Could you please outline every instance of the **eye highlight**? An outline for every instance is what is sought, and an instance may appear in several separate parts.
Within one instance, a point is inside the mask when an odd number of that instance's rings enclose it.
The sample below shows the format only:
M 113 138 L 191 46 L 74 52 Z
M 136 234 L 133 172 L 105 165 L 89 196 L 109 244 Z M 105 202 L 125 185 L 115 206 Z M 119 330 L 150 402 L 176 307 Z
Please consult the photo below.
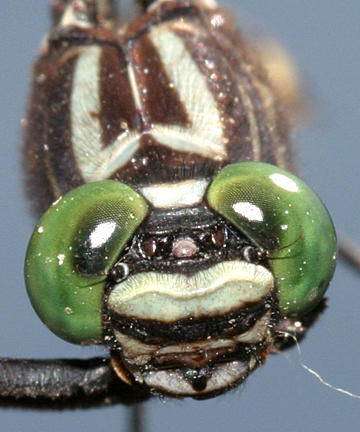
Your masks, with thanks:
M 147 206 L 143 198 L 128 186 L 120 182 L 108 180 L 83 185 L 69 192 L 50 207 L 40 220 L 33 233 L 28 246 L 25 262 L 25 280 L 29 296 L 33 306 L 41 319 L 54 333 L 70 342 L 84 344 L 98 342 L 101 336 L 101 312 L 103 291 L 108 272 L 115 262 L 120 252 L 147 214 Z
M 299 178 L 273 165 L 257 162 L 244 162 L 230 165 L 221 170 L 210 185 L 207 194 L 207 201 L 213 209 L 231 222 L 257 246 L 265 251 L 271 268 L 277 283 L 280 312 L 284 315 L 298 314 L 312 309 L 321 299 L 334 272 L 336 256 L 336 235 L 332 221 L 325 207 L 315 193 Z

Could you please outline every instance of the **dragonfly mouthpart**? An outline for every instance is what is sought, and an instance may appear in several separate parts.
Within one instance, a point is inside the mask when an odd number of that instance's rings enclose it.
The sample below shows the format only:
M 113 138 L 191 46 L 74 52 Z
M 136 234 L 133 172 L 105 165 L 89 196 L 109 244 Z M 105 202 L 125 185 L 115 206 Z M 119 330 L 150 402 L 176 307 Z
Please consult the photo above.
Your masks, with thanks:
M 221 392 L 239 383 L 256 367 L 263 362 L 266 356 L 270 335 L 271 312 L 269 306 L 273 300 L 274 279 L 270 271 L 260 265 L 235 260 L 221 263 L 200 271 L 191 276 L 180 274 L 166 274 L 151 272 L 137 274 L 114 286 L 109 294 L 107 304 L 109 320 L 111 321 L 113 349 L 117 351 L 126 370 L 130 372 L 136 382 L 147 386 L 153 390 L 178 396 L 207 397 L 217 392 Z

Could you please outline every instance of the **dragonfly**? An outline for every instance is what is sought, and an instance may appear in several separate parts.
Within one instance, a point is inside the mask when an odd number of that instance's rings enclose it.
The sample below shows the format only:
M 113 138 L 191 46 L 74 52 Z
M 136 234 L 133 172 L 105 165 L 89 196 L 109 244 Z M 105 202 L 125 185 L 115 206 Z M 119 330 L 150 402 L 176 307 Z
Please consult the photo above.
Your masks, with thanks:
M 216 188 L 216 183 L 211 183 L 210 188 L 208 183 L 206 186 L 208 188 L 208 193 L 212 192 L 212 194 L 208 196 L 208 203 L 213 202 L 210 205 L 213 210 L 215 209 L 219 212 L 221 217 L 218 220 L 217 218 L 217 222 L 216 229 L 220 223 L 220 220 L 222 223 L 225 218 L 228 224 L 229 222 L 229 231 L 230 232 L 226 231 L 222 233 L 224 237 L 229 237 L 233 234 L 232 230 L 234 225 L 235 226 L 240 223 L 239 222 L 236 218 L 238 216 L 229 213 L 228 210 L 232 208 L 233 208 L 236 203 L 231 203 L 231 207 L 226 207 L 226 205 L 219 208 L 217 203 L 216 205 L 216 200 L 221 196 L 218 192 Z M 241 226 L 242 230 L 250 229 L 250 231 L 246 233 L 250 236 L 252 242 L 247 243 L 243 243 L 242 248 L 243 249 L 244 249 L 242 253 L 242 258 L 243 260 L 246 256 L 246 251 L 251 254 L 255 254 L 256 256 L 256 260 L 261 262 L 263 258 L 264 249 L 268 250 L 269 251 L 270 249 L 270 253 L 267 254 L 266 258 L 275 259 L 275 258 L 280 260 L 280 257 L 275 254 L 283 250 L 281 247 L 277 247 L 277 245 L 274 247 L 272 243 L 269 247 L 265 248 L 263 247 L 261 243 L 264 240 L 261 238 L 259 239 L 255 237 L 251 238 L 252 237 L 251 224 L 247 227 Z M 56 22 L 62 22 L 62 19 L 65 24 L 66 24 L 66 19 L 73 19 L 75 18 L 78 11 L 73 10 L 73 11 L 67 9 L 67 4 L 62 4 L 62 2 L 61 2 L 57 4 L 58 8 L 54 11 L 60 15 L 55 14 L 56 20 Z M 87 44 L 86 42 L 84 45 L 84 52 L 85 52 L 83 60 L 83 70 L 86 70 L 87 65 L 92 63 L 92 62 L 96 56 L 96 51 L 95 49 L 92 53 L 91 48 L 91 46 L 89 48 Z M 191 385 L 193 389 L 202 392 L 204 389 L 201 387 L 204 385 L 204 381 L 206 381 L 203 375 L 194 377 L 194 372 L 190 377 L 187 381 L 192 383 Z M 89 181 L 98 180 L 98 178 L 93 178 L 97 176 L 96 169 L 98 167 L 95 167 L 95 171 L 93 166 L 88 167 L 85 160 L 80 163 L 80 166 L 82 162 L 83 164 L 82 168 L 83 170 L 81 172 L 83 177 L 89 176 Z M 147 184 L 146 185 L 142 187 L 142 194 L 145 195 L 146 201 L 147 202 L 151 201 L 150 202 L 155 208 L 158 204 L 156 196 L 152 195 L 151 196 L 151 192 L 150 188 L 152 187 Z M 119 370 L 123 367 L 120 360 L 116 359 L 112 361 L 115 363 L 114 370 L 118 369 L 118 373 L 121 379 L 127 384 L 130 382 L 126 382 L 132 379 L 127 376 L 128 371 Z M 295 185 L 294 187 L 300 188 L 300 186 L 303 187 L 299 180 L 287 174 L 280 170 L 281 171 L 275 170 L 277 171 L 272 171 L 268 174 L 274 176 L 274 175 L 281 176 L 287 176 L 288 181 L 290 181 Z M 120 274 L 117 270 L 113 272 L 112 273 L 113 282 L 120 283 L 125 283 L 121 281 L 124 279 L 122 278 L 127 279 L 127 274 L 125 278 L 121 272 L 124 272 L 124 266 L 117 266 L 120 267 Z M 221 148 L 215 148 L 211 150 L 212 152 L 210 155 L 208 154 L 205 155 L 210 159 L 213 158 L 213 160 L 217 161 L 217 159 L 221 159 L 221 153 L 225 151 Z M 220 170 L 221 162 L 218 167 L 216 169 L 220 172 L 220 177 L 218 177 L 213 181 L 217 180 L 216 181 L 221 184 L 231 173 L 231 171 L 224 171 Z M 140 208 L 138 207 L 144 206 L 143 201 L 138 201 L 139 196 L 140 195 L 136 193 L 136 190 L 134 195 L 129 195 L 130 192 L 126 189 L 127 196 L 132 198 L 132 199 L 136 201 L 136 206 L 133 210 Z M 194 242 L 188 241 L 187 243 L 179 241 L 180 247 L 180 249 L 186 249 L 186 247 L 190 248 L 190 252 L 186 252 L 189 253 L 194 253 L 194 248 L 196 248 L 196 246 L 194 246 Z M 161 122 L 158 123 L 160 124 L 155 124 L 155 126 L 152 124 L 153 131 L 155 136 L 157 136 L 159 140 L 160 140 L 163 135 L 161 133 L 162 131 L 161 126 Z M 59 34 L 58 36 L 53 36 L 53 40 L 54 46 L 59 42 L 56 39 L 56 37 L 62 38 L 63 37 L 65 41 L 69 36 L 66 35 L 66 31 L 60 27 Z M 88 17 L 84 19 L 84 11 L 80 9 L 81 24 L 85 23 L 85 31 L 82 27 L 80 33 L 84 30 L 86 34 L 86 23 L 90 20 Z M 302 235 L 298 235 L 293 242 L 285 243 L 287 247 L 289 247 L 293 244 L 300 244 L 302 240 Z M 160 36 L 156 34 L 157 29 L 153 31 L 155 32 L 154 41 L 156 41 L 157 39 L 158 45 L 157 49 L 161 48 L 161 30 L 160 32 Z M 134 85 L 131 89 L 133 93 L 135 104 L 136 106 L 136 102 L 141 103 L 139 102 L 140 98 L 140 96 L 136 94 L 135 86 Z M 290 303 L 290 300 L 285 296 L 283 300 L 283 309 L 285 309 L 285 311 L 283 315 L 287 316 L 286 305 L 286 304 Z M 205 151 L 204 150 L 200 148 L 200 152 L 200 156 L 198 155 L 199 151 L 196 153 L 195 148 L 190 146 L 191 150 L 190 149 L 191 153 L 195 153 L 199 159 L 204 156 L 201 153 L 201 151 Z M 50 198 L 45 198 L 51 200 L 45 204 L 45 208 L 46 207 L 50 204 L 52 200 L 56 198 L 60 195 L 65 192 L 65 190 L 60 192 L 57 196 L 54 196 Z M 76 338 L 79 336 L 74 336 L 72 333 L 69 337 L 68 333 L 66 336 L 65 334 L 65 339 L 69 339 L 74 342 L 75 341 L 74 337 Z M 143 244 L 142 248 L 147 251 L 149 249 L 151 253 L 152 253 L 150 249 L 148 248 L 153 245 L 151 244 L 145 243 L 147 244 Z M 149 10 L 156 11 L 156 6 L 158 5 L 143 5 L 149 8 L 147 9 Z M 132 150 L 133 152 L 138 151 L 138 148 L 135 146 L 141 144 L 137 144 L 131 143 L 126 145 L 128 145 L 128 147 L 132 145 L 134 146 Z M 80 75 L 79 84 L 84 83 L 84 80 L 81 74 L 81 69 L 79 66 L 80 72 L 78 71 Z M 40 235 L 41 233 L 42 223 L 41 221 L 36 230 Z M 30 149 L 30 153 L 29 160 L 35 154 L 35 150 L 34 149 Z M 78 199 L 77 196 L 68 195 L 64 195 L 67 196 L 70 201 L 73 197 L 74 199 Z M 43 79 L 46 79 L 46 73 L 45 75 L 42 79 L 41 74 L 38 76 L 39 82 Z M 25 363 L 14 363 L 17 365 L 21 367 L 25 367 Z M 266 169 L 263 165 L 256 165 L 255 169 L 256 168 Z M 198 121 L 199 120 L 195 118 L 195 120 L 189 123 L 196 125 Z M 58 252 L 56 256 L 60 262 L 63 258 L 57 256 L 62 255 Z M 67 310 L 69 316 L 73 313 L 70 306 L 69 307 L 70 309 Z M 79 89 L 80 94 L 80 98 L 85 98 L 84 93 L 81 93 L 81 90 Z M 129 330 L 124 328 L 128 325 L 123 323 L 122 325 L 123 330 L 127 331 Z M 55 207 L 52 208 L 59 213 L 60 208 L 55 206 Z M 161 5 L 166 11 L 166 4 L 167 2 L 161 2 L 165 4 Z M 175 150 L 170 146 L 174 145 L 171 143 L 169 144 L 165 144 L 173 150 L 171 151 Z M 58 363 L 57 367 L 61 368 L 63 365 L 62 363 Z M 237 238 L 236 237 L 237 244 L 241 244 L 241 241 Z M 195 278 L 192 282 L 196 285 L 198 283 Z M 136 381 L 140 381 L 141 378 L 138 376 L 136 376 Z M 109 15 L 105 14 L 105 18 L 103 17 L 104 21 L 107 21 L 107 16 Z M 70 40 L 74 40 L 74 35 L 70 35 Z M 182 99 L 186 100 L 186 95 L 182 94 Z M 201 186 L 199 182 L 196 186 L 199 190 Z M 176 83 L 175 86 L 176 90 L 179 86 L 179 83 Z M 292 314 L 295 311 L 291 311 L 289 316 L 296 316 Z M 204 226 L 208 227 L 210 223 L 206 222 Z M 276 243 L 279 241 L 276 237 L 273 241 Z M 34 248 L 37 250 L 36 248 L 38 247 L 35 239 L 35 244 Z M 181 326 L 185 326 L 186 322 L 181 322 Z M 313 195 L 306 189 L 306 193 L 310 193 L 312 199 Z M 232 386 L 231 382 L 229 386 L 227 383 L 225 387 L 230 387 Z M 31 133 L 29 133 L 29 139 L 32 140 Z M 81 343 L 86 342 L 88 342 L 88 339 L 83 340 L 85 341 L 81 341 Z M 152 26 L 156 27 L 155 25 L 151 24 L 151 26 L 149 24 L 149 28 L 151 27 L 152 29 Z M 314 301 L 319 302 L 320 301 L 317 297 Z M 210 7 L 208 8 L 211 9 L 212 5 L 208 6 L 206 3 L 206 7 Z M 30 267 L 34 264 L 31 259 Z M 247 165 L 242 165 L 240 168 L 244 167 L 245 169 Z M 42 320 L 46 320 L 46 317 L 42 316 Z M 190 112 L 192 108 L 186 107 L 189 108 L 187 111 Z M 329 273 L 333 272 L 332 271 L 332 267 L 328 272 Z M 85 84 L 87 85 L 91 85 L 92 84 L 86 82 Z M 76 36 L 80 38 L 84 37 L 82 34 L 81 36 Z M 96 118 L 96 116 L 93 112 L 93 118 Z M 82 119 L 78 119 L 79 123 L 81 123 Z M 173 250 L 173 255 L 177 253 L 177 252 Z M 29 290 L 31 293 L 33 290 L 31 287 Z M 52 328 L 53 324 L 47 324 Z M 251 170 L 253 170 L 253 166 L 251 165 L 250 164 Z M 214 237 L 216 236 L 217 232 L 214 232 Z M 145 384 L 150 387 L 154 384 L 147 385 L 149 384 Z M 171 206 L 174 207 L 174 203 L 171 203 Z M 251 259 L 247 258 L 250 263 L 251 263 Z M 188 340 L 187 343 L 191 343 L 191 340 Z M 256 213 L 255 213 L 254 217 L 258 217 Z M 141 215 L 137 217 L 140 219 L 142 217 Z M 334 237 L 330 234 L 328 235 L 332 238 Z M 29 277 L 30 279 L 34 276 L 30 275 Z M 267 298 L 267 303 L 265 304 L 270 304 Z M 91 336 L 90 338 L 91 340 L 95 337 Z M 64 201 L 60 201 L 60 206 L 63 202 Z M 139 224 L 143 223 L 144 218 Z M 307 306 L 303 307 L 306 311 Z M 176 81 L 176 78 L 173 78 L 173 81 Z M 35 168 L 35 171 L 38 171 L 38 168 Z M 117 180 L 122 180 L 121 178 L 117 178 Z M 128 240 L 127 238 L 124 242 L 126 243 Z M 230 319 L 233 319 L 233 316 L 231 315 Z M 156 335 L 152 337 L 158 337 L 160 336 Z M 192 134 L 192 132 L 191 128 L 187 128 L 191 131 Z M 174 8 L 176 6 L 172 5 L 170 5 Z M 331 276 L 327 276 L 328 280 Z M 41 305 L 37 307 L 41 309 Z M 64 311 L 67 307 L 63 307 Z M 142 327 L 141 331 L 145 331 Z M 67 363 L 64 367 L 68 367 Z M 43 393 L 40 397 L 44 397 Z M 104 42 L 101 38 L 101 42 L 104 43 Z M 45 150 L 48 151 L 52 151 L 49 149 Z M 155 342 L 151 340 L 150 342 L 154 343 Z M 181 7 L 185 9 L 184 5 Z M 78 67 L 81 62 L 79 60 L 79 62 Z M 204 92 L 205 91 L 205 87 L 203 87 Z M 58 330 L 55 330 L 55 332 L 59 332 Z M 208 376 L 209 375 L 209 371 L 207 371 Z M 178 15 L 177 17 L 175 13 L 175 17 L 178 18 Z M 105 11 L 107 12 L 107 10 L 105 7 Z M 151 13 L 149 12 L 145 12 L 149 14 Z M 158 13 L 156 12 L 152 12 L 156 14 Z M 184 49 L 182 46 L 182 50 L 184 51 Z M 162 54 L 165 56 L 166 54 L 167 53 Z M 173 52 L 169 54 L 173 55 Z M 146 91 L 149 88 L 145 88 Z M 37 91 L 35 91 L 35 94 L 37 94 Z M 190 144 L 194 145 L 196 144 L 192 143 Z M 89 170 L 86 172 L 85 174 L 85 170 Z M 189 256 L 185 257 L 185 258 L 189 258 Z M 31 295 L 35 296 L 35 293 Z M 42 367 L 42 364 L 40 364 L 40 367 Z M 46 364 L 46 367 L 48 367 L 48 364 Z M 297 321 L 299 321 L 298 318 L 297 316 Z M 76 107 L 74 109 L 76 112 Z M 191 237 L 189 236 L 189 237 L 191 241 Z M 190 6 L 193 8 L 193 5 Z M 149 196 L 149 191 L 150 191 L 150 195 Z M 38 192 L 35 193 L 38 195 Z M 115 253 L 118 254 L 118 251 Z M 82 273 L 86 273 L 87 269 L 85 272 Z M 118 392 L 118 389 L 115 391 Z M 174 12 L 172 9 L 172 13 Z M 216 13 L 218 13 L 217 11 L 216 9 Z M 217 19 L 218 15 L 216 15 Z M 97 183 L 95 186 L 99 184 Z M 120 185 L 116 185 L 116 187 L 118 186 Z M 331 225 L 329 222 L 329 226 Z M 34 304 L 35 300 L 33 300 Z M 310 320 L 311 322 L 311 318 L 309 318 Z M 240 377 L 241 381 L 242 377 Z M 93 387 L 93 389 L 95 388 L 97 387 Z M 217 389 L 215 389 L 216 393 Z M 100 178 L 102 175 L 101 173 Z M 44 185 L 40 186 L 43 187 Z M 79 27 L 81 27 L 80 24 Z M 156 38 L 159 37 L 159 39 Z M 97 51 L 99 51 L 98 48 Z M 205 137 L 202 138 L 205 139 Z M 323 210 L 320 211 L 323 212 Z M 249 218 L 246 219 L 249 220 Z M 270 268 L 272 268 L 271 265 Z M 285 323 L 285 321 L 282 322 Z M 198 337 L 198 335 L 195 336 Z M 178 6 L 177 4 L 176 7 Z M 40 85 L 42 84 L 41 82 Z M 74 100 L 76 99 L 75 97 Z M 95 109 L 94 112 L 96 111 Z M 190 137 L 191 139 L 191 134 Z M 81 159 L 80 157 L 79 160 Z M 32 175 L 34 174 L 29 174 Z M 182 239 L 181 237 L 180 240 Z M 254 246 L 255 243 L 255 248 Z M 180 252 L 183 253 L 185 252 Z M 184 258 L 183 256 L 181 257 Z M 31 281 L 30 284 L 32 283 Z M 312 314 L 311 317 L 313 316 Z M 139 329 L 137 330 L 140 331 Z M 61 332 L 62 330 L 59 331 Z M 102 360 L 101 363 L 102 365 Z M 210 380 L 211 382 L 211 377 Z M 169 391 L 168 389 L 167 392 Z M 35 395 L 30 395 L 33 396 Z

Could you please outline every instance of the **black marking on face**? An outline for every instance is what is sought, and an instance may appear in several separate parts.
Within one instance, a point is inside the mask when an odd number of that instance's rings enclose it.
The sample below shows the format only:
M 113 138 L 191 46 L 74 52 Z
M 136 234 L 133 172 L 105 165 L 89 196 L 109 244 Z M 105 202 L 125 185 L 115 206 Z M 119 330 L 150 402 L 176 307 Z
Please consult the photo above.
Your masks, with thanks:
M 183 371 L 183 375 L 186 380 L 190 382 L 194 390 L 200 392 L 204 390 L 205 390 L 210 374 L 208 369 L 206 368 L 202 368 L 200 369 L 188 369 Z
M 252 327 L 258 319 L 262 317 L 271 303 L 271 298 L 266 298 L 261 302 L 247 305 L 239 310 L 232 311 L 224 315 L 209 317 L 192 317 L 170 322 L 166 322 L 166 315 L 163 321 L 147 320 L 128 317 L 119 315 L 114 311 L 109 312 L 113 323 L 114 328 L 122 333 L 137 339 L 148 344 L 175 344 L 181 342 L 190 342 L 200 340 L 204 340 L 209 337 L 214 338 L 221 336 L 226 337 L 243 333 Z
M 162 211 L 154 210 L 143 224 L 124 249 L 117 263 L 125 263 L 129 268 L 129 275 L 141 272 L 150 271 L 190 274 L 222 261 L 237 259 L 243 259 L 248 262 L 259 263 L 267 267 L 265 257 L 261 255 L 261 251 L 256 247 L 242 234 L 225 220 L 201 205 L 201 207 Z M 181 253 L 176 250 L 176 246 L 182 245 L 185 238 L 190 250 Z

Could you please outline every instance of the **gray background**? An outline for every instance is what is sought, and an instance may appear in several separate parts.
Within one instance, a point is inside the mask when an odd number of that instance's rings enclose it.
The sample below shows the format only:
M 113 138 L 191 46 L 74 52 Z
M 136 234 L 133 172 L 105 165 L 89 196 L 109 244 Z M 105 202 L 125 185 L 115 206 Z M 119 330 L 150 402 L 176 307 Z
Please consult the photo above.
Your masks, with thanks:
M 297 136 L 296 145 L 303 168 L 302 174 L 321 196 L 331 212 L 337 228 L 360 241 L 358 222 L 360 214 L 359 189 L 359 151 L 360 99 L 359 83 L 360 57 L 360 2 L 356 0 L 247 0 L 232 0 L 232 5 L 240 21 L 253 23 L 286 44 L 297 60 L 305 80 L 307 91 L 313 95 L 314 120 L 305 131 Z M 23 255 L 34 222 L 27 213 L 27 206 L 22 197 L 19 162 L 19 121 L 22 115 L 29 77 L 29 66 L 47 26 L 46 0 L 2 0 L 0 13 L 1 51 L 0 81 L 1 85 L 0 146 L 1 158 L 1 254 L 0 353 L 5 356 L 53 357 L 66 356 L 86 357 L 98 354 L 98 349 L 72 346 L 53 336 L 40 322 L 31 308 L 26 296 L 22 276 Z M 206 402 L 161 400 L 156 399 L 145 404 L 146 431 L 224 431 L 231 430 L 258 431 L 353 431 L 359 429 L 360 401 L 329 390 L 300 368 L 296 350 L 283 354 L 271 356 L 266 365 L 253 374 L 242 388 L 224 396 Z M 341 262 L 329 291 L 329 307 L 301 345 L 305 361 L 332 383 L 360 393 L 360 321 L 359 308 L 360 302 L 359 277 Z M 0 409 L 0 431 L 96 431 L 100 430 L 125 431 L 130 409 L 118 406 L 87 411 L 59 412 L 41 412 Z

